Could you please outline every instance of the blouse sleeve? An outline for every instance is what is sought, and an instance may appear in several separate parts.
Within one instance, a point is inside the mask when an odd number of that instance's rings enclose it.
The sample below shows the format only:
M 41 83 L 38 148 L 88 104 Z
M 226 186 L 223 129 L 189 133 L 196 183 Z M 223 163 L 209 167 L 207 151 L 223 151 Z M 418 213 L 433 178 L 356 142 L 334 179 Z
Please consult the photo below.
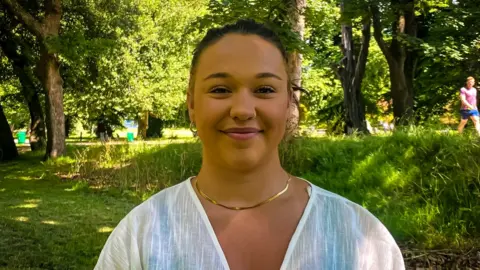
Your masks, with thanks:
M 364 210 L 362 215 L 360 215 L 360 226 L 364 238 L 360 247 L 360 269 L 367 269 L 404 270 L 405 268 L 403 256 L 396 242 L 387 229 L 379 220 L 368 211 Z M 360 208 L 360 205 L 355 207 Z
M 130 212 L 118 225 L 112 232 L 103 248 L 94 270 L 127 269 L 143 269 L 143 263 L 142 256 L 145 255 L 142 247 L 145 236 L 145 232 L 148 231 L 148 205 L 143 204 Z

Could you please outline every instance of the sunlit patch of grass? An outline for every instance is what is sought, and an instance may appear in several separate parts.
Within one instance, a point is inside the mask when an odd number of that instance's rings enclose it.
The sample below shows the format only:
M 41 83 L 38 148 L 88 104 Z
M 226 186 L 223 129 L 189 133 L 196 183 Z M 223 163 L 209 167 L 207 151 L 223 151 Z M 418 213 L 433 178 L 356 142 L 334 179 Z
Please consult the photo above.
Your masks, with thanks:
M 17 178 L 20 180 L 27 181 L 34 180 L 35 178 L 31 176 L 21 176 Z
M 114 228 L 106 226 L 100 228 L 99 227 L 98 232 L 103 233 L 107 233 L 112 232 Z
M 27 199 L 23 201 L 26 203 L 37 204 L 41 202 L 41 199 Z
M 42 224 L 55 225 L 59 225 L 60 223 L 56 221 L 52 220 L 42 220 L 41 222 Z
M 22 222 L 28 222 L 29 220 L 29 218 L 28 217 L 20 216 L 19 217 L 15 217 L 14 220 Z
M 38 206 L 38 204 L 34 203 L 28 203 L 26 204 L 22 204 L 14 206 L 11 207 L 13 208 L 37 208 Z

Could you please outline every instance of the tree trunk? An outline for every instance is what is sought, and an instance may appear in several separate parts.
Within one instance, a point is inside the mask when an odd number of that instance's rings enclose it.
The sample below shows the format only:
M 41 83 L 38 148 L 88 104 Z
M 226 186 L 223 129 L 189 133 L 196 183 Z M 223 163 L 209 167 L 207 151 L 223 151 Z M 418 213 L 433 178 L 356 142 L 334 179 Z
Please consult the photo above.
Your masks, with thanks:
M 409 123 L 413 114 L 413 107 L 410 106 L 414 103 L 409 95 L 407 83 L 403 69 L 403 65 L 397 65 L 395 63 L 389 67 L 390 72 L 391 90 L 391 94 L 393 101 L 393 111 L 396 125 L 405 125 Z
M 61 0 L 44 0 L 44 14 L 43 18 L 40 22 L 30 14 L 15 0 L 1 0 L 5 6 L 25 27 L 29 31 L 36 36 L 41 48 L 40 59 L 37 65 L 37 75 L 45 90 L 46 94 L 47 141 L 46 158 L 55 158 L 65 153 L 65 126 L 63 104 L 63 81 L 60 75 L 59 68 L 59 64 L 54 53 L 49 50 L 47 43 L 50 39 L 54 39 L 58 37 L 60 30 L 60 25 L 62 14 L 62 9 Z
M 368 59 L 369 45 L 371 37 L 370 25 L 370 17 L 364 21 L 362 32 L 362 44 L 358 56 L 355 56 L 354 42 L 351 25 L 342 24 L 342 52 L 344 56 L 342 62 L 342 66 L 339 71 L 339 75 L 341 80 L 344 93 L 345 123 L 345 129 L 347 134 L 351 134 L 355 131 L 367 134 L 369 133 L 366 125 L 364 104 L 361 89 L 363 78 L 365 73 L 366 65 Z M 344 8 L 344 2 L 341 2 L 341 9 L 343 13 Z
M 58 62 L 54 55 L 47 52 L 46 48 L 43 48 L 37 68 L 40 75 L 41 81 L 46 91 L 47 124 L 47 135 L 48 139 L 47 143 L 46 158 L 55 158 L 64 154 L 65 152 L 65 120 L 63 106 L 63 86 L 62 88 L 63 81 L 60 75 Z
M 407 89 L 407 104 L 410 109 L 411 107 L 411 112 L 413 115 L 414 109 L 414 99 L 415 95 L 414 90 L 414 81 L 416 76 L 416 72 L 418 60 L 418 54 L 414 51 L 412 52 L 407 52 L 407 56 L 405 61 L 404 70 L 405 77 Z
M 69 138 L 72 127 L 72 117 L 70 116 L 65 116 L 65 137 L 68 138 Z
M 396 10 L 396 18 L 392 27 L 392 40 L 388 46 L 383 38 L 383 27 L 381 24 L 379 11 L 377 6 L 371 5 L 371 10 L 372 14 L 375 38 L 387 61 L 389 66 L 391 86 L 391 94 L 393 101 L 393 106 L 395 125 L 408 125 L 413 119 L 414 91 L 413 93 L 414 68 L 416 65 L 416 60 L 413 56 L 413 52 L 409 51 L 403 41 L 398 36 L 405 35 L 416 37 L 416 30 L 417 26 L 415 21 L 414 4 L 414 0 L 399 1 L 392 1 L 392 5 L 397 5 Z
M 288 7 L 288 17 L 291 19 L 293 31 L 297 33 L 302 41 L 304 37 L 305 25 L 305 19 L 304 14 L 306 7 L 306 0 L 286 0 Z M 302 72 L 301 68 L 302 62 L 302 55 L 298 51 L 294 51 L 289 53 L 289 61 L 288 65 L 291 81 L 294 85 L 301 86 L 301 76 Z
M 291 20 L 293 31 L 297 33 L 302 41 L 304 37 L 305 25 L 305 19 L 304 14 L 306 7 L 306 0 L 285 0 L 288 7 L 288 16 Z M 301 87 L 302 82 L 301 78 L 302 72 L 302 54 L 298 51 L 294 51 L 289 53 L 288 58 L 288 69 L 291 82 L 294 86 Z M 295 105 L 291 107 L 292 117 L 291 121 L 293 126 L 298 126 L 300 119 L 300 109 Z M 300 102 L 301 93 L 298 89 L 294 93 L 296 99 Z
M 10 127 L 7 120 L 3 110 L 3 108 L 0 103 L 0 161 L 9 160 L 15 159 L 18 155 L 18 153 Z
M 28 106 L 30 115 L 30 135 L 29 139 L 30 145 L 32 151 L 41 150 L 45 148 L 46 142 L 45 125 L 43 111 L 39 98 L 37 88 L 33 80 L 31 72 L 29 70 L 30 65 L 31 65 L 25 52 L 24 44 L 20 44 L 17 38 L 10 33 L 11 29 L 7 29 L 7 25 L 3 25 L 4 29 L 0 30 L 0 31 L 4 38 L 0 39 L 0 47 L 11 63 L 14 71 L 16 75 L 19 79 L 22 86 L 22 93 Z M 17 50 L 18 45 L 22 49 L 20 54 Z
M 46 145 L 46 137 L 44 116 L 38 93 L 34 90 L 34 91 L 30 92 L 30 99 L 27 99 L 28 108 L 29 108 L 31 122 L 30 123 L 30 133 L 29 140 L 30 146 L 32 151 L 44 150 Z
M 140 138 L 146 139 L 147 137 L 148 122 L 149 116 L 149 112 L 142 112 L 139 116 L 138 127 L 137 136 L 142 137 Z

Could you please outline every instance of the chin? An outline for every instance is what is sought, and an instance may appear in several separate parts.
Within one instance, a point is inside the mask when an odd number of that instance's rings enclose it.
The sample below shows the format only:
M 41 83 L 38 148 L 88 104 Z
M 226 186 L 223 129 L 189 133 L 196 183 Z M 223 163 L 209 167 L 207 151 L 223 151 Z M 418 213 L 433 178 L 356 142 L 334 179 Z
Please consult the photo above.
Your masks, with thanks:
M 251 148 L 249 149 L 224 149 L 222 154 L 222 158 L 226 166 L 233 170 L 240 171 L 249 171 L 255 169 L 255 168 L 264 164 L 265 155 L 261 155 L 257 150 Z

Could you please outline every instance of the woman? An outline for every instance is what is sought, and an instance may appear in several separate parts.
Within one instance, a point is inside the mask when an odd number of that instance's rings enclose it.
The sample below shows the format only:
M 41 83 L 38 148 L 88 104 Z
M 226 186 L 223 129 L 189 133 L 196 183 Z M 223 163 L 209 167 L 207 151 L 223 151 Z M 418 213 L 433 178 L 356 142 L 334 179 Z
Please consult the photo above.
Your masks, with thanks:
M 385 227 L 365 209 L 341 197 L 288 174 L 281 166 L 278 151 L 278 147 L 285 134 L 295 100 L 291 83 L 287 74 L 287 58 L 285 50 L 278 38 L 272 31 L 252 21 L 240 21 L 235 24 L 210 30 L 195 50 L 191 67 L 191 74 L 187 99 L 190 119 L 196 127 L 203 146 L 202 167 L 197 176 L 158 193 L 129 213 L 111 234 L 100 256 L 96 269 L 380 269 L 404 269 L 402 255 L 394 240 Z
M 479 113 L 477 105 L 477 91 L 474 87 L 475 83 L 475 79 L 472 77 L 467 77 L 466 87 L 462 87 L 460 90 L 460 99 L 462 104 L 460 112 L 461 114 L 461 119 L 460 123 L 458 127 L 458 132 L 462 134 L 464 127 L 470 118 L 474 124 L 478 134 L 480 135 L 480 126 Z

